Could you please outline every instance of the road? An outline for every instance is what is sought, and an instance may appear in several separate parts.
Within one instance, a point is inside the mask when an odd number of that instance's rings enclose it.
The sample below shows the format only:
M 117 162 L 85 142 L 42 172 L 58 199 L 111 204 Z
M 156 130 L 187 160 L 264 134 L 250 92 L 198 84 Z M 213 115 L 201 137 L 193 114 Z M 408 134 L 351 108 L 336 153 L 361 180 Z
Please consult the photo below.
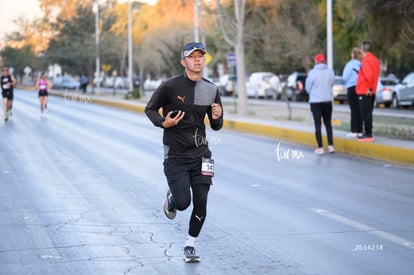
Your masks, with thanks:
M 16 91 L 14 117 L 8 123 L 0 122 L 0 274 L 247 274 L 412 274 L 414 265 L 414 198 L 413 169 L 395 166 L 339 154 L 315 156 L 311 148 L 270 139 L 224 130 L 217 132 L 209 131 L 209 140 L 216 165 L 214 184 L 210 190 L 207 220 L 197 243 L 197 250 L 203 262 L 197 264 L 185 264 L 182 259 L 182 249 L 187 230 L 189 210 L 179 213 L 172 222 L 163 215 L 161 204 L 166 188 L 162 167 L 161 129 L 153 127 L 144 115 L 136 113 L 90 104 L 87 97 L 50 98 L 47 117 L 40 117 L 36 92 Z

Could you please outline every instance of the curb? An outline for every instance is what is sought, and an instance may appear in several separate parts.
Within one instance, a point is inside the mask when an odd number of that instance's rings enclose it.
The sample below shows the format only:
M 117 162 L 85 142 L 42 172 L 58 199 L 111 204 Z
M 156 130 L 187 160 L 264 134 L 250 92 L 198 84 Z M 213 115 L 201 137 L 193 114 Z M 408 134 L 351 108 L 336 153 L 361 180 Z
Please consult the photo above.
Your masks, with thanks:
M 414 149 L 397 147 L 396 146 L 373 143 L 364 143 L 353 140 L 338 137 L 334 137 L 335 141 L 335 148 L 338 152 L 356 156 L 363 157 L 400 164 L 414 167 Z M 314 133 L 304 131 L 272 126 L 264 124 L 246 122 L 233 119 L 225 119 L 224 124 L 225 128 L 234 130 L 283 140 L 288 142 L 311 146 L 315 147 L 315 138 Z M 322 137 L 326 140 L 326 135 Z
M 351 155 L 383 161 L 403 165 L 414 167 L 414 149 L 374 143 L 363 143 L 353 140 L 338 137 L 334 137 L 335 141 L 335 148 L 338 152 Z M 223 127 L 226 129 L 258 135 L 266 137 L 280 139 L 291 143 L 295 143 L 315 147 L 315 138 L 314 133 L 306 131 L 292 129 L 270 125 L 258 122 L 248 122 L 236 119 L 224 119 Z M 144 112 L 145 106 L 136 105 L 118 101 L 114 101 L 96 98 L 91 97 L 88 102 L 132 111 L 142 113 Z M 50 95 L 64 97 L 66 95 L 61 93 L 49 92 Z M 326 139 L 325 134 L 322 138 Z

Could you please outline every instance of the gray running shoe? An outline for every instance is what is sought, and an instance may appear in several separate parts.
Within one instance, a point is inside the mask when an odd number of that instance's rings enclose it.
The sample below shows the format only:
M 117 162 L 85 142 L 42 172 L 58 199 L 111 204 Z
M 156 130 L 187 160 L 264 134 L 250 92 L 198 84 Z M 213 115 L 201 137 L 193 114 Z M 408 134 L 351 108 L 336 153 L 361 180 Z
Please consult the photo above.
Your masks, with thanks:
M 184 249 L 184 261 L 188 263 L 196 263 L 200 262 L 200 258 L 197 254 L 196 256 L 195 248 L 191 246 L 185 246 Z
M 171 193 L 169 189 L 168 188 L 165 199 L 163 203 L 163 208 L 164 212 L 167 217 L 168 218 L 172 220 L 173 219 L 176 217 L 176 209 L 174 209 L 170 206 L 169 199 L 170 195 L 171 197 Z

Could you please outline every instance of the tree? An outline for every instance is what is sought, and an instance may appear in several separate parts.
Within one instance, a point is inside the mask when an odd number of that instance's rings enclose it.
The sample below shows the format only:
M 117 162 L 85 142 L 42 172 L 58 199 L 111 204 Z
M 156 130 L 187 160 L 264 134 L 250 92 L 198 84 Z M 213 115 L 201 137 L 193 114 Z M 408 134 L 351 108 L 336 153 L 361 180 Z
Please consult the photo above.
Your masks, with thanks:
M 53 24 L 53 30 L 60 35 L 53 36 L 49 44 L 49 47 L 45 55 L 46 58 L 51 64 L 56 63 L 62 66 L 63 70 L 71 74 L 78 74 L 84 71 L 91 73 L 91 68 L 94 68 L 95 46 L 95 41 L 94 37 L 95 31 L 94 15 L 91 8 L 87 7 L 79 6 L 77 11 L 77 15 L 70 19 L 62 19 L 58 18 L 55 24 Z
M 19 75 L 24 75 L 24 68 L 27 66 L 33 68 L 35 63 L 35 57 L 33 54 L 33 50 L 30 45 L 26 45 L 20 48 L 14 48 L 7 46 L 0 52 L 0 55 L 4 57 L 3 60 L 4 64 L 14 68 L 14 74 Z
M 246 1 L 244 0 L 234 0 L 234 17 L 232 18 L 226 15 L 226 12 L 223 8 L 218 0 L 216 0 L 217 17 L 224 40 L 234 49 L 236 57 L 237 71 L 238 110 L 238 113 L 242 115 L 247 115 L 248 111 L 247 101 L 245 69 L 244 34 L 244 25 Z M 230 20 L 227 24 L 223 21 Z M 229 27 L 233 25 L 233 28 Z
M 393 68 L 402 68 L 396 73 L 401 75 L 411 68 L 412 71 L 412 65 L 414 62 L 413 52 L 414 54 L 414 30 L 412 26 L 414 25 L 414 4 L 412 0 L 376 0 L 370 1 L 364 0 L 367 16 L 367 24 L 366 37 L 374 44 L 374 51 L 382 61 L 384 69 L 388 69 L 389 64 L 395 64 Z M 386 22 L 379 27 L 378 22 Z
M 176 74 L 183 71 L 183 69 L 179 62 L 183 45 L 187 42 L 195 39 L 192 36 L 192 30 L 194 14 L 194 4 L 193 0 L 183 0 L 179 1 L 171 0 L 159 0 L 155 6 L 143 5 L 139 13 L 139 16 L 135 22 L 133 30 L 134 44 L 140 46 L 136 56 L 139 63 L 146 68 L 145 72 L 149 75 L 162 75 L 166 76 Z

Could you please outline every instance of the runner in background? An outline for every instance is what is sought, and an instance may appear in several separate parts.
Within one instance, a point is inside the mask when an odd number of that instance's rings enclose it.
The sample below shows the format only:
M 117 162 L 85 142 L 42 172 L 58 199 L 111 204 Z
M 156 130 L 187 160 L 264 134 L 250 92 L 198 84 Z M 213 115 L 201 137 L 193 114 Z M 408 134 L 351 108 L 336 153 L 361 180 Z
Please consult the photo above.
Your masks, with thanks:
M 0 82 L 1 82 L 1 85 L 3 101 L 4 119 L 7 122 L 10 117 L 12 116 L 12 112 L 14 93 L 14 88 L 16 85 L 16 79 L 9 72 L 8 66 L 4 66 L 0 69 L 2 70 L 2 74 Z
M 40 109 L 42 116 L 46 111 L 47 113 L 48 94 L 49 86 L 48 82 L 46 78 L 46 74 L 44 73 L 42 73 L 42 74 L 37 82 L 35 86 L 35 89 L 38 89 L 39 93 L 39 97 Z

